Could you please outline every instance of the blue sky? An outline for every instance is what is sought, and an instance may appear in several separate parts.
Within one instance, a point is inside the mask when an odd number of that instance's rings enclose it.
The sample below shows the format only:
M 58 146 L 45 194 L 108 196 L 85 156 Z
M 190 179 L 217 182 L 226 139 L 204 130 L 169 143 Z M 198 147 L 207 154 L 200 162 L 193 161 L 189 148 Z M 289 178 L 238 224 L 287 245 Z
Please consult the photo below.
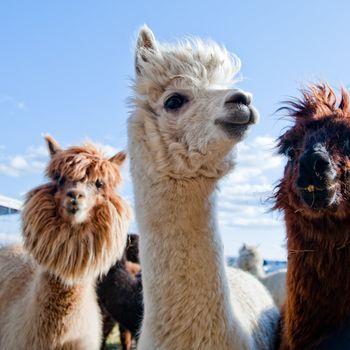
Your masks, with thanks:
M 281 246 L 284 235 L 283 226 L 276 215 L 264 214 L 269 205 L 264 202 L 273 185 L 282 175 L 284 160 L 273 156 L 271 143 L 288 124 L 273 114 L 280 101 L 297 94 L 297 88 L 310 81 L 327 80 L 337 89 L 341 83 L 347 86 L 350 82 L 349 20 L 350 4 L 346 1 L 254 1 L 138 1 L 3 1 L 0 6 L 0 41 L 1 45 L 0 66 L 0 194 L 17 198 L 42 181 L 43 166 L 46 160 L 41 133 L 50 132 L 64 146 L 81 142 L 87 137 L 112 149 L 125 147 L 126 137 L 127 99 L 131 92 L 130 86 L 133 75 L 133 44 L 139 27 L 146 22 L 160 41 L 171 41 L 190 35 L 213 39 L 223 44 L 242 59 L 242 80 L 239 86 L 253 93 L 255 104 L 261 115 L 260 123 L 252 129 L 249 137 L 239 149 L 237 170 L 223 183 L 219 200 L 219 217 L 227 254 L 234 254 L 243 241 L 259 244 L 265 257 L 281 258 L 285 255 Z M 131 201 L 131 184 L 127 178 L 123 192 Z

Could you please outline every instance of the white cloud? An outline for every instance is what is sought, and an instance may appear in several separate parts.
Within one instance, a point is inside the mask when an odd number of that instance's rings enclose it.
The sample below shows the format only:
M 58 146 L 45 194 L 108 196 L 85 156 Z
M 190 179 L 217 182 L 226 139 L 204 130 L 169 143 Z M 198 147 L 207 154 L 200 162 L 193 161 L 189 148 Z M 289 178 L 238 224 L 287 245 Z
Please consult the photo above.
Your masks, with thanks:
M 10 161 L 10 165 L 13 169 L 21 171 L 22 170 L 27 170 L 29 167 L 29 165 L 27 161 L 23 156 L 17 155 L 18 156 L 14 156 Z
M 238 145 L 237 153 L 236 166 L 232 173 L 227 176 L 220 184 L 220 191 L 218 195 L 218 218 L 220 229 L 223 234 L 226 254 L 235 255 L 242 243 L 259 244 L 266 257 L 283 259 L 285 249 L 281 248 L 284 238 L 284 226 L 278 215 L 270 212 L 273 202 L 268 199 L 272 196 L 274 185 L 283 172 L 283 159 L 274 153 L 274 139 L 268 135 L 256 137 L 249 142 L 245 141 Z
M 24 152 L 23 154 L 17 154 L 13 155 L 5 153 L 6 149 L 5 147 L 1 149 L 0 173 L 4 174 L 8 176 L 16 177 L 24 175 L 30 173 L 42 173 L 46 165 L 48 157 L 48 153 L 47 149 L 43 146 L 33 147 L 35 146 L 29 146 Z

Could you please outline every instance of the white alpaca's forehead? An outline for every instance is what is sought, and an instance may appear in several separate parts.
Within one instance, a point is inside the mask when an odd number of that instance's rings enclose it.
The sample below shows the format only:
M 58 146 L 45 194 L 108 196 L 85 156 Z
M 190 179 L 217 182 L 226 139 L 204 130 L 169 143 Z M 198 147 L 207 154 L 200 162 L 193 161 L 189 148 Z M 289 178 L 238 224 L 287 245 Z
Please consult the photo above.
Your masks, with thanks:
M 146 59 L 138 62 L 142 69 L 142 76 L 137 77 L 136 81 L 136 85 L 145 83 L 144 79 L 149 83 L 164 89 L 169 85 L 180 88 L 189 88 L 193 87 L 202 88 L 226 88 L 230 86 L 234 83 L 236 74 L 239 72 L 241 64 L 239 58 L 234 55 L 229 53 L 225 48 L 211 41 L 205 42 L 199 39 L 191 39 L 174 45 L 166 44 L 158 45 L 158 52 L 145 52 Z

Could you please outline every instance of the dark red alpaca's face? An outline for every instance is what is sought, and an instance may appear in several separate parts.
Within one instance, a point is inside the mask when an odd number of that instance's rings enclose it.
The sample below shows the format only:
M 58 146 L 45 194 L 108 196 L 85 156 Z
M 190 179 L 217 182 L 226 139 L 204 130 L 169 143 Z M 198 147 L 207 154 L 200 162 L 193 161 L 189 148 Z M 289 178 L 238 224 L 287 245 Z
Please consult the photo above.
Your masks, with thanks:
M 330 213 L 340 216 L 346 215 L 350 208 L 350 178 L 348 174 L 350 167 L 350 116 L 342 101 L 338 107 L 336 104 L 335 95 L 324 86 L 317 86 L 313 90 L 304 93 L 304 101 L 293 102 L 290 112 L 295 119 L 295 125 L 284 134 L 279 140 L 279 152 L 287 156 L 288 162 L 285 169 L 285 173 L 280 185 L 277 195 L 277 207 L 284 209 L 288 207 L 309 216 L 318 216 Z M 343 100 L 348 96 L 343 91 Z

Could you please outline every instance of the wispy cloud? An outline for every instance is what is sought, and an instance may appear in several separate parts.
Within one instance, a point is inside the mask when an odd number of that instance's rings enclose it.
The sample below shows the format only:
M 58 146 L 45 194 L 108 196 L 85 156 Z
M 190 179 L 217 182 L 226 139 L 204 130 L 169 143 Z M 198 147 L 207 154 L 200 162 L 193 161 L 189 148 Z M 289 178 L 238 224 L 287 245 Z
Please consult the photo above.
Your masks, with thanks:
M 7 105 L 13 108 L 15 108 L 19 110 L 26 110 L 27 108 L 27 107 L 26 103 L 22 100 L 16 99 L 15 97 L 7 95 L 1 95 L 0 98 L 0 105 Z

